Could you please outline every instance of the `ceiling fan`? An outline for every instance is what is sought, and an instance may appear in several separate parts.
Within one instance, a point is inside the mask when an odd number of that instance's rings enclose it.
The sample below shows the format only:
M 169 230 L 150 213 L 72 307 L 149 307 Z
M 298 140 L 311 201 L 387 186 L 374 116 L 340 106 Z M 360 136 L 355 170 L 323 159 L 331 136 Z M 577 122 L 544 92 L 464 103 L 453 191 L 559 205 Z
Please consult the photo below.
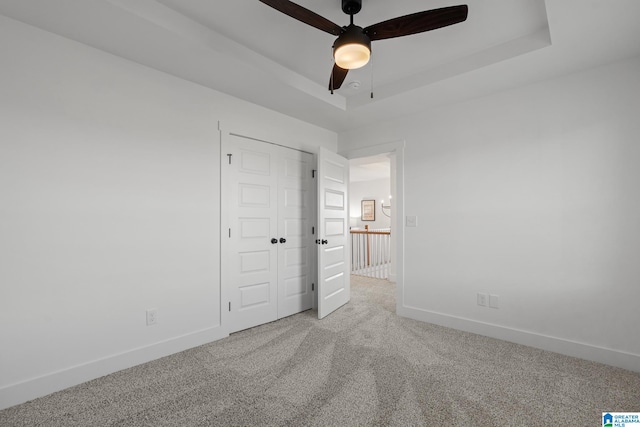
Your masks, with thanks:
M 353 24 L 353 16 L 361 10 L 362 0 L 342 0 L 342 11 L 350 16 L 350 25 L 342 27 L 323 17 L 297 4 L 287 0 L 259 0 L 263 3 L 295 19 L 333 35 L 338 36 L 333 45 L 334 57 L 334 64 L 329 83 L 329 91 L 340 88 L 349 70 L 359 68 L 365 65 L 369 60 L 371 52 L 371 41 L 411 35 L 444 27 L 465 21 L 468 13 L 468 5 L 462 5 L 446 7 L 410 14 L 385 21 L 363 28 Z

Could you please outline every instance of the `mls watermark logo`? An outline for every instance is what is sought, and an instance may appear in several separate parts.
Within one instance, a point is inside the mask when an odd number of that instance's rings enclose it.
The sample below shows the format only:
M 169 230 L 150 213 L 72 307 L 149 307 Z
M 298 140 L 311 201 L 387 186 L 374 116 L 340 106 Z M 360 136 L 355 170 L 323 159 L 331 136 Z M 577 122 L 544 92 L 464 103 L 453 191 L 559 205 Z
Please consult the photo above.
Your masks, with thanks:
M 628 412 L 602 412 L 602 427 L 640 427 L 640 413 Z

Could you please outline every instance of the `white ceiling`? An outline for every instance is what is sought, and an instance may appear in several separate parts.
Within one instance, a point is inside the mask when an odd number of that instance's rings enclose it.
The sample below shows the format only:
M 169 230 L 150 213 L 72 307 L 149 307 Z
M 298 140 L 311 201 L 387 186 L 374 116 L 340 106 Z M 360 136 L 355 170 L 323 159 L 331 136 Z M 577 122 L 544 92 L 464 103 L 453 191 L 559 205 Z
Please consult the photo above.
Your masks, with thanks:
M 371 181 L 381 179 L 390 179 L 390 159 L 389 154 L 382 154 L 374 156 L 352 159 L 349 162 L 350 182 L 360 182 Z
M 349 73 L 342 89 L 331 95 L 327 88 L 332 63 L 331 54 L 333 36 L 294 20 L 255 0 L 0 0 L 0 13 L 10 17 L 154 68 L 338 132 L 511 88 L 640 54 L 640 25 L 636 22 L 640 12 L 639 0 L 363 0 L 363 9 L 355 18 L 355 23 L 364 26 L 413 12 L 458 4 L 469 4 L 469 19 L 460 24 L 413 36 L 373 42 L 373 63 Z M 341 25 L 348 25 L 348 16 L 341 11 L 340 0 L 296 0 L 299 4 Z M 349 89 L 348 83 L 355 80 L 362 82 L 359 90 Z M 369 98 L 373 73 L 374 99 Z

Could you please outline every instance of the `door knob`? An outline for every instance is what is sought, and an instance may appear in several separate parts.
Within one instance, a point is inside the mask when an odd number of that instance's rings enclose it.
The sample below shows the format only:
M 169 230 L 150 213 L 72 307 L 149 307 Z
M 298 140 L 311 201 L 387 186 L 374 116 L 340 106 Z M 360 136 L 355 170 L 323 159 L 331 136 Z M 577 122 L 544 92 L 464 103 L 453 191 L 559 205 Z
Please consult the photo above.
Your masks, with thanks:
M 285 243 L 286 241 L 286 239 L 284 238 L 280 238 L 280 243 Z
M 271 241 L 272 244 L 277 244 L 278 242 L 279 241 L 275 238 L 272 238 Z

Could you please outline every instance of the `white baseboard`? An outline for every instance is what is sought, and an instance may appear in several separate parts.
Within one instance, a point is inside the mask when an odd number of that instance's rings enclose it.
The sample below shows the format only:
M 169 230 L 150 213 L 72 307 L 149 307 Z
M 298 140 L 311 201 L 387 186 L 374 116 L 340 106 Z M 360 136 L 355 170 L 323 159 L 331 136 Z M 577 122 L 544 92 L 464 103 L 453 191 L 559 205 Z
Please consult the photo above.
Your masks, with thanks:
M 398 306 L 397 314 L 403 317 L 490 337 L 578 358 L 596 362 L 637 372 L 640 372 L 640 355 L 605 348 L 540 334 L 477 321 L 407 306 Z
M 21 382 L 0 388 L 0 410 L 94 379 L 131 367 L 195 347 L 215 341 L 228 336 L 227 329 L 219 327 L 209 328 L 167 340 L 75 366 Z

